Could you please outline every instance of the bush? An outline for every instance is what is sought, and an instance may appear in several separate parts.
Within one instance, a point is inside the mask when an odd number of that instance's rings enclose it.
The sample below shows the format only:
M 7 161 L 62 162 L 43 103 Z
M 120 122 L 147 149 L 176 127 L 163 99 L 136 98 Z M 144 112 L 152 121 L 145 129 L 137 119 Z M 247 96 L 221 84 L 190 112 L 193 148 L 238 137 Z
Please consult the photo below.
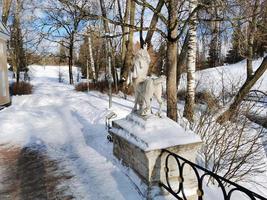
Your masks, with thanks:
M 213 94 L 207 91 L 196 91 L 195 98 L 195 102 L 198 103 L 205 104 L 207 105 L 209 109 L 217 108 L 219 107 L 219 103 L 216 98 Z M 177 93 L 177 98 L 181 101 L 185 101 L 186 97 L 186 91 L 184 90 L 179 90 Z
M 247 111 L 251 110 L 251 105 L 245 104 L 238 108 L 235 116 L 232 121 L 228 121 L 221 124 L 216 122 L 218 115 L 221 111 L 221 108 L 213 109 L 208 108 L 199 110 L 195 116 L 195 121 L 191 123 L 185 118 L 182 117 L 183 115 L 182 111 L 178 111 L 178 123 L 186 129 L 190 129 L 200 136 L 203 142 L 201 149 L 199 151 L 199 156 L 197 160 L 198 164 L 225 178 L 235 182 L 237 181 L 244 182 L 252 182 L 261 185 L 261 183 L 255 181 L 254 176 L 260 176 L 266 172 L 265 154 L 261 140 L 265 133 L 265 129 L 261 126 L 257 126 L 247 118 L 245 116 Z M 210 177 L 208 179 L 208 183 L 214 183 L 214 179 Z
M 109 86 L 107 81 L 101 81 L 99 82 L 93 83 L 89 83 L 89 90 L 100 91 L 98 92 L 104 93 L 108 93 L 109 89 Z M 87 82 L 83 82 L 81 83 L 80 83 L 75 86 L 75 90 L 78 91 L 84 92 L 88 90 L 88 87 Z M 115 93 L 115 89 L 116 88 L 112 87 L 112 92 Z
M 18 83 L 13 83 L 11 86 L 11 94 L 14 95 L 25 95 L 32 94 L 33 88 L 33 87 L 30 83 L 22 81 Z
M 83 92 L 88 90 L 87 83 L 81 82 L 83 83 L 79 83 L 75 86 L 75 90 L 77 91 L 79 91 Z
M 207 91 L 202 91 L 200 92 L 196 92 L 196 102 L 199 103 L 203 103 L 207 105 L 209 109 L 219 108 L 219 103 L 213 94 Z

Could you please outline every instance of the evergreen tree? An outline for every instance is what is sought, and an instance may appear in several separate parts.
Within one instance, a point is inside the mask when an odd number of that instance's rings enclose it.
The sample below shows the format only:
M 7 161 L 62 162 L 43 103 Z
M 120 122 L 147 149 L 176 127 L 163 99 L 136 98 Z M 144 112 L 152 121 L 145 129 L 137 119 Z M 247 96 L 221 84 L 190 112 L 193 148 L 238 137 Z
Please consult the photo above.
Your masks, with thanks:
M 225 62 L 231 64 L 231 63 L 235 63 L 241 61 L 243 58 L 241 53 L 241 49 L 242 45 L 241 38 L 242 32 L 240 22 L 234 29 L 232 37 L 232 46 L 230 50 L 228 51 Z

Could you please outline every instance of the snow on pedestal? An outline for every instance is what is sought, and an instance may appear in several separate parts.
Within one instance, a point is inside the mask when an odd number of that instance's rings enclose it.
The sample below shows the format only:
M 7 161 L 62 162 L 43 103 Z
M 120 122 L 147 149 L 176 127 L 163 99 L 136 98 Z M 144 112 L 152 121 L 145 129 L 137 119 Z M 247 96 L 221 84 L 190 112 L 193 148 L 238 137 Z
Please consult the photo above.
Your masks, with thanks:
M 113 140 L 113 154 L 125 165 L 131 168 L 142 180 L 148 187 L 146 194 L 148 198 L 151 198 L 151 189 L 158 185 L 159 181 L 166 183 L 165 174 L 165 162 L 167 154 L 162 152 L 162 149 L 166 149 L 183 157 L 195 163 L 196 154 L 202 143 L 200 137 L 191 131 L 189 130 L 185 130 L 177 123 L 166 117 L 160 118 L 153 115 L 145 117 L 141 117 L 134 114 L 130 114 L 125 118 L 113 121 L 112 129 L 110 130 Z M 184 172 L 186 181 L 185 185 L 189 196 L 195 195 L 197 186 L 196 183 L 196 178 L 191 168 L 188 171 Z M 170 182 L 174 179 L 177 180 L 179 174 L 176 161 L 174 159 L 170 161 L 168 166 L 170 171 Z

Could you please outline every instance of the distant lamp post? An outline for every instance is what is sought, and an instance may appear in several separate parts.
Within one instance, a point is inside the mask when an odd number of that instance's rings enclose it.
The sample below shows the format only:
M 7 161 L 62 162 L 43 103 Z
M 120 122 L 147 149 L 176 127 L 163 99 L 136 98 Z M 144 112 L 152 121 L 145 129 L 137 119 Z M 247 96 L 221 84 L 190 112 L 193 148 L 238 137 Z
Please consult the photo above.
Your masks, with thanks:
M 105 34 L 106 42 L 106 46 L 108 54 L 107 65 L 108 63 L 108 73 L 106 77 L 107 77 L 107 79 L 109 87 L 109 110 L 112 106 L 112 86 L 113 80 L 112 76 L 111 63 L 111 53 L 110 40 L 111 34 L 107 33 Z

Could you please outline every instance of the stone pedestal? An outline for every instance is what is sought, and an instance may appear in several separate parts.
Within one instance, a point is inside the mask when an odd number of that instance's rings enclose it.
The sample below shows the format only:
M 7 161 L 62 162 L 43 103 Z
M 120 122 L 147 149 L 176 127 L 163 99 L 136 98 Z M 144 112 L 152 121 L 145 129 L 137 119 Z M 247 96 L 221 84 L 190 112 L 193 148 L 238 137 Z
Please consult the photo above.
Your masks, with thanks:
M 186 131 L 178 124 L 166 117 L 160 118 L 156 116 L 151 116 L 143 118 L 133 114 L 129 114 L 126 118 L 113 121 L 113 125 L 110 133 L 112 136 L 114 145 L 113 150 L 114 155 L 125 165 L 131 168 L 141 179 L 148 187 L 148 192 L 144 195 L 149 195 L 149 190 L 160 182 L 166 183 L 165 172 L 165 162 L 167 154 L 162 152 L 162 149 L 166 149 L 183 157 L 195 163 L 196 153 L 201 144 L 201 140 L 199 136 L 190 131 Z M 189 167 L 184 174 L 185 184 L 185 189 L 189 196 L 194 196 L 196 193 L 196 178 L 193 172 Z M 176 184 L 178 176 L 177 164 L 175 160 L 171 159 L 168 166 L 169 170 L 170 180 L 175 179 Z

